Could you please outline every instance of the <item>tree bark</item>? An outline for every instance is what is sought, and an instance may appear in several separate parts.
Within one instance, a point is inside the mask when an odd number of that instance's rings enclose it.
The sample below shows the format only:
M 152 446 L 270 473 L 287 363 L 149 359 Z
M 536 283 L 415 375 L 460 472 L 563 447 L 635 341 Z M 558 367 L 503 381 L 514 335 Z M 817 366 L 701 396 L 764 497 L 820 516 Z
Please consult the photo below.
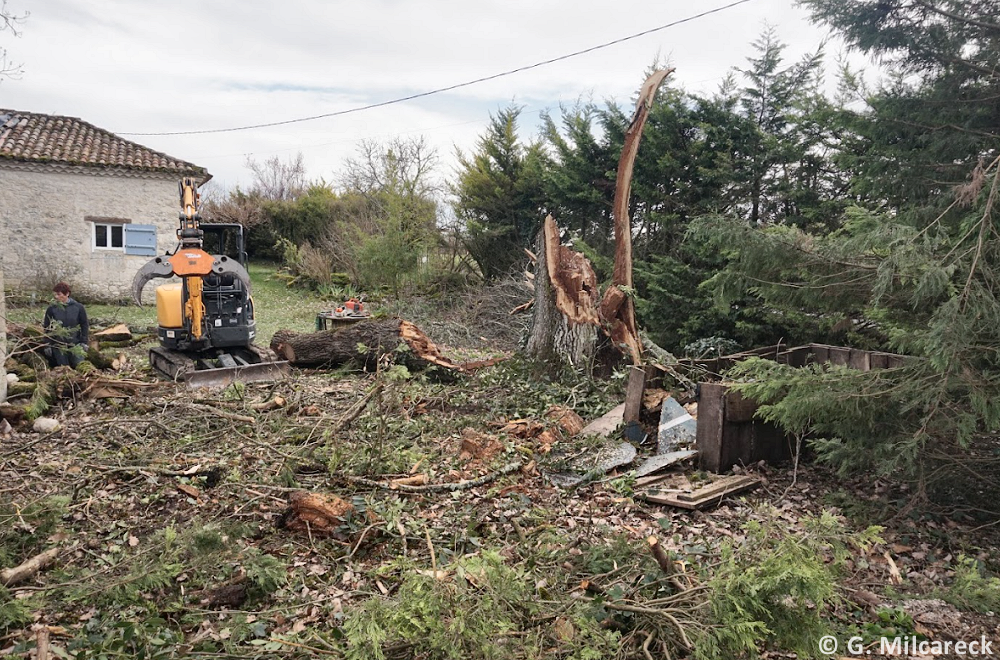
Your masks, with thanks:
M 410 350 L 399 354 L 402 363 L 419 368 L 437 366 L 452 370 L 462 370 L 462 365 L 453 362 L 444 357 L 430 339 L 413 324 L 400 319 L 366 321 L 338 330 L 331 330 L 312 333 L 298 333 L 287 330 L 278 330 L 273 337 L 269 348 L 295 366 L 333 366 L 352 363 L 365 367 L 373 367 L 383 354 L 393 352 L 402 344 Z
M 599 321 L 596 308 L 598 288 L 596 276 L 589 262 L 584 256 L 561 245 L 558 229 L 552 217 L 548 215 L 537 238 L 537 261 L 535 277 L 535 300 L 533 321 L 526 352 L 535 359 L 555 366 L 566 365 L 589 372 L 592 365 Z

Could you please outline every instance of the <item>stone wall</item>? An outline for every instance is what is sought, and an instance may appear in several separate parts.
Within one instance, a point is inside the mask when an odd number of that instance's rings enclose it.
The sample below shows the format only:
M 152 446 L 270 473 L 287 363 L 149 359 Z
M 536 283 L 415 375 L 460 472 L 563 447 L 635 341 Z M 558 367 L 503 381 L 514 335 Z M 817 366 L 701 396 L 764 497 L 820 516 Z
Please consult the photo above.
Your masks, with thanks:
M 155 225 L 157 229 L 157 255 L 175 247 L 178 222 L 178 177 L 170 173 L 139 176 L 105 173 L 86 168 L 58 168 L 42 165 L 22 166 L 0 162 L 0 257 L 8 288 L 38 292 L 48 299 L 52 284 L 61 280 L 68 283 L 76 296 L 92 300 L 117 300 L 129 298 L 132 278 L 152 257 L 125 255 L 122 250 L 93 248 L 93 223 L 87 217 L 126 218 L 134 224 Z M 155 288 L 152 283 L 146 287 L 144 299 L 150 299 Z

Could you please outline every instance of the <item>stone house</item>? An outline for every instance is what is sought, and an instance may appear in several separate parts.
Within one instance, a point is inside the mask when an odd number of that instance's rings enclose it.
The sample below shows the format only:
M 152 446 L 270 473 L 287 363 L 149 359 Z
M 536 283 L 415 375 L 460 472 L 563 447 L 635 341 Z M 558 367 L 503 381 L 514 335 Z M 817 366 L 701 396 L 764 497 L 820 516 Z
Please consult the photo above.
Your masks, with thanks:
M 105 300 L 128 299 L 134 273 L 154 256 L 175 247 L 179 208 L 178 183 L 183 176 L 193 176 L 202 184 L 211 178 L 206 169 L 139 145 L 76 118 L 0 109 L 0 261 L 8 289 L 36 291 L 47 298 L 53 284 L 62 280 L 84 299 Z

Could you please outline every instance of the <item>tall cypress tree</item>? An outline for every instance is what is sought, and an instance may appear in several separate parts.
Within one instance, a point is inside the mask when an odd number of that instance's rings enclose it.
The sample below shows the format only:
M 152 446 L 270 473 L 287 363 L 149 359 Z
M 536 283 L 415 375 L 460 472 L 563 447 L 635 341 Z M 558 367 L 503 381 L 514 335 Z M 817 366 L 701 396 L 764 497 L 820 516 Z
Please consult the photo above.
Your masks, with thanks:
M 487 131 L 479 138 L 475 151 L 470 155 L 459 153 L 459 178 L 451 190 L 456 197 L 454 209 L 458 217 L 465 222 L 467 233 L 467 248 L 486 279 L 492 279 L 507 273 L 526 258 L 523 249 L 531 247 L 544 211 L 541 195 L 542 179 L 539 146 L 534 144 L 523 145 L 517 134 L 520 107 L 510 106 L 491 116 Z

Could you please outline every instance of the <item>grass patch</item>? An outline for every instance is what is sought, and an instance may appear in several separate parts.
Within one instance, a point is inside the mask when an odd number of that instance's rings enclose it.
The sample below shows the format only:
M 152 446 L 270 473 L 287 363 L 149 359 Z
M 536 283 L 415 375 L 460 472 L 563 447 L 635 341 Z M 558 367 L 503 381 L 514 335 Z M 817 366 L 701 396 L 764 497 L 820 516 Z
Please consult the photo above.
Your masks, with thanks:
M 314 331 L 316 314 L 329 305 L 316 293 L 305 289 L 288 287 L 281 279 L 275 277 L 277 265 L 262 263 L 249 266 L 258 328 L 257 345 L 267 345 L 276 330 L 287 329 L 303 332 Z M 107 326 L 123 323 L 127 325 L 136 333 L 155 329 L 157 322 L 155 306 L 149 305 L 140 307 L 130 303 L 87 303 L 86 308 L 92 325 Z M 45 310 L 51 301 L 40 299 L 35 303 L 9 308 L 7 315 L 9 321 L 24 325 L 40 325 Z M 154 281 L 148 287 L 153 287 L 158 283 Z

